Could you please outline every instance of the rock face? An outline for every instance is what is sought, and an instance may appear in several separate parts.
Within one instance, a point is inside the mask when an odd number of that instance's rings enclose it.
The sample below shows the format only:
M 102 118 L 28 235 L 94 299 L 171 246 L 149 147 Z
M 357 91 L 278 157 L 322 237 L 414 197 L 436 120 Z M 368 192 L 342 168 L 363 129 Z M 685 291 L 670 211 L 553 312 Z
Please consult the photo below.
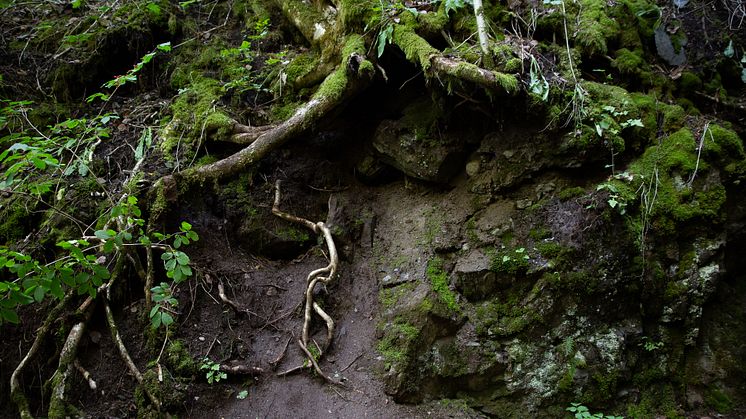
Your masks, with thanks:
M 423 137 L 421 133 L 411 129 L 399 121 L 383 120 L 377 129 L 373 141 L 373 146 L 383 156 L 382 160 L 412 177 L 433 182 L 446 182 L 461 169 L 464 158 L 463 147 L 456 141 Z
M 488 135 L 462 168 L 467 174 L 464 183 L 471 194 L 491 198 L 467 200 L 472 211 L 465 216 L 451 216 L 452 207 L 441 206 L 435 229 L 428 233 L 428 219 L 410 227 L 406 235 L 380 237 L 380 248 L 402 248 L 408 240 L 410 266 L 421 266 L 404 274 L 386 269 L 382 287 L 383 318 L 379 330 L 379 350 L 385 362 L 385 388 L 397 401 L 414 402 L 431 398 L 466 398 L 482 412 L 497 417 L 560 417 L 571 402 L 581 400 L 636 417 L 649 417 L 663 409 L 669 416 L 682 414 L 681 406 L 723 409 L 744 398 L 742 373 L 746 360 L 743 344 L 718 344 L 735 340 L 729 329 L 744 330 L 734 324 L 746 320 L 743 307 L 735 308 L 746 299 L 746 287 L 736 285 L 746 266 L 733 258 L 740 247 L 731 244 L 745 236 L 743 204 L 725 204 L 742 192 L 740 172 L 733 167 L 744 164 L 743 147 L 730 134 L 716 133 L 704 167 L 693 177 L 696 159 L 689 132 L 680 129 L 649 149 L 622 173 L 603 182 L 569 190 L 553 180 L 531 180 L 543 168 L 572 167 L 578 160 L 562 160 L 563 148 L 540 148 L 530 135 L 517 132 Z M 414 172 L 417 160 L 406 154 L 401 146 L 399 164 Z M 495 193 L 509 187 L 517 188 L 517 195 L 529 198 L 501 197 Z M 384 132 L 406 132 L 391 121 L 378 128 Z M 448 246 L 434 238 L 446 231 Z M 670 383 L 684 382 L 685 392 Z M 401 202 L 402 209 L 416 204 Z

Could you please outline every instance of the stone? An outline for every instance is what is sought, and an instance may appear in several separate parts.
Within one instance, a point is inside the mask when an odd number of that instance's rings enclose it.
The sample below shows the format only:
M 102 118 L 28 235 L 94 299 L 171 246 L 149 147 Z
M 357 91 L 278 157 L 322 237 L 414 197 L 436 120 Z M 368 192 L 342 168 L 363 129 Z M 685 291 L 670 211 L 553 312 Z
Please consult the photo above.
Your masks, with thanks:
M 373 139 L 373 146 L 381 155 L 381 160 L 410 176 L 422 180 L 434 182 L 446 182 L 462 169 L 464 156 L 463 147 L 456 141 L 451 141 L 441 138 L 434 138 L 422 137 L 420 133 L 412 130 L 399 121 L 385 120 L 379 124 Z
M 482 249 L 473 249 L 457 260 L 453 273 L 457 290 L 470 301 L 478 301 L 490 297 L 495 291 L 510 285 L 510 280 L 506 278 L 502 280 L 498 279 L 495 273 L 490 270 L 491 264 L 491 259 Z

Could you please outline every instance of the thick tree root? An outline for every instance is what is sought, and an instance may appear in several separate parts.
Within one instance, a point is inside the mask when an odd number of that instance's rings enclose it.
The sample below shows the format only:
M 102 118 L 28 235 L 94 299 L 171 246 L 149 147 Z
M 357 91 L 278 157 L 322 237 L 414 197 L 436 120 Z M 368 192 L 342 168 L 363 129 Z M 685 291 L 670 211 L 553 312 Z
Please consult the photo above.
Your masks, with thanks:
M 65 400 L 68 384 L 67 380 L 72 373 L 73 365 L 77 355 L 77 350 L 85 331 L 86 326 L 93 312 L 93 308 L 92 299 L 88 298 L 79 311 L 83 313 L 83 319 L 74 325 L 71 329 L 60 353 L 58 367 L 50 380 L 51 386 L 52 387 L 50 400 L 49 413 L 49 417 L 62 417 L 66 416 L 67 409 Z
M 299 346 L 317 373 L 330 383 L 338 385 L 343 385 L 325 375 L 320 368 L 317 362 L 323 355 L 332 343 L 334 332 L 334 321 L 314 300 L 314 290 L 317 284 L 327 285 L 336 278 L 339 261 L 335 243 L 328 227 L 322 222 L 314 223 L 309 220 L 286 213 L 280 210 L 281 190 L 281 183 L 279 179 L 275 184 L 275 196 L 272 210 L 273 214 L 287 221 L 302 225 L 324 238 L 329 252 L 329 264 L 325 267 L 312 271 L 307 278 L 307 286 L 305 294 L 305 301 L 304 320 L 301 338 L 298 342 Z M 319 348 L 318 356 L 314 356 L 308 348 L 311 322 L 314 311 L 325 321 L 327 329 L 327 338 L 323 348 Z M 298 369 L 293 369 L 279 375 L 286 375 Z
M 514 75 L 492 71 L 464 61 L 444 56 L 440 51 L 430 45 L 425 39 L 420 36 L 411 28 L 404 25 L 396 25 L 393 35 L 393 43 L 399 47 L 405 54 L 407 59 L 420 67 L 434 77 L 441 79 L 453 78 L 452 79 L 468 81 L 498 94 L 513 95 L 519 93 L 518 80 Z
M 20 416 L 25 419 L 32 417 L 28 401 L 20 385 L 20 377 L 29 361 L 34 357 L 43 343 L 46 339 L 53 323 L 57 320 L 62 312 L 72 300 L 72 294 L 67 294 L 48 314 L 40 328 L 37 331 L 36 337 L 31 347 L 11 375 L 10 388 L 11 398 L 17 406 Z
M 327 116 L 369 84 L 373 76 L 372 65 L 364 59 L 364 44 L 361 37 L 349 36 L 343 52 L 342 63 L 330 74 L 325 79 L 309 101 L 297 109 L 293 115 L 285 121 L 262 132 L 246 147 L 234 154 L 216 162 L 162 178 L 158 184 L 164 188 L 163 193 L 167 200 L 174 200 L 179 196 L 176 187 L 179 179 L 192 184 L 200 184 L 209 179 L 220 179 L 237 175 L 289 140 L 312 128 L 323 118 Z M 252 134 L 237 132 L 238 136 L 245 135 L 252 136 L 261 130 L 257 129 Z M 239 127 L 238 131 L 246 129 Z

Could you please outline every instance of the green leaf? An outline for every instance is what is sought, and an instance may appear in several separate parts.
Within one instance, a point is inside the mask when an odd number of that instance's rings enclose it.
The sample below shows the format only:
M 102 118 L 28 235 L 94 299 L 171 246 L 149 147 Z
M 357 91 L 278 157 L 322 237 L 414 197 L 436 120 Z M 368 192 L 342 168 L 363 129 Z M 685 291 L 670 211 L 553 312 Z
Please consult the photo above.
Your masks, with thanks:
M 155 316 L 158 311 L 160 307 L 156 305 L 151 310 L 149 314 L 149 318 L 151 318 L 151 319 Z
M 237 399 L 241 400 L 245 399 L 248 395 L 248 391 L 246 390 L 241 390 L 236 397 Z
M 177 260 L 180 265 L 188 265 L 190 261 L 189 257 L 184 253 L 183 252 L 179 252 L 177 255 Z
M 162 312 L 161 315 L 161 321 L 163 325 L 168 326 L 172 324 L 173 324 L 174 320 L 172 316 L 168 313 L 166 312 Z
M 192 225 L 189 223 L 185 221 L 182 221 L 180 229 L 184 232 L 188 231 L 192 229 Z
M 163 314 L 159 312 L 151 318 L 151 324 L 153 329 L 157 329 L 160 327 L 161 323 L 161 314 Z
M 16 312 L 13 310 L 8 309 L 4 308 L 0 308 L 0 319 L 11 323 L 18 324 L 19 322 L 19 318 Z
M 94 236 L 102 240 L 107 240 L 113 237 L 114 235 L 113 233 L 112 235 L 110 230 L 99 230 L 95 231 Z
M 172 259 L 174 256 L 174 254 L 170 252 L 166 252 L 161 255 L 161 259 L 164 261 L 165 261 Z
M 728 45 L 724 51 L 723 53 L 726 57 L 731 58 L 733 57 L 735 52 L 732 40 L 730 40 Z
M 176 266 L 177 261 L 175 260 L 177 259 L 171 259 L 167 261 L 166 261 L 164 265 L 166 270 L 169 271 L 173 271 Z
M 37 286 L 34 290 L 34 291 L 33 295 L 34 299 L 37 303 L 43 301 L 43 299 L 46 293 L 46 289 L 45 288 L 41 286 Z
M 386 44 L 391 42 L 393 33 L 393 24 L 388 24 L 384 29 L 379 32 L 377 40 L 377 56 L 380 58 L 384 52 Z
M 157 45 L 157 49 L 164 52 L 170 52 L 172 48 L 170 42 L 166 42 Z

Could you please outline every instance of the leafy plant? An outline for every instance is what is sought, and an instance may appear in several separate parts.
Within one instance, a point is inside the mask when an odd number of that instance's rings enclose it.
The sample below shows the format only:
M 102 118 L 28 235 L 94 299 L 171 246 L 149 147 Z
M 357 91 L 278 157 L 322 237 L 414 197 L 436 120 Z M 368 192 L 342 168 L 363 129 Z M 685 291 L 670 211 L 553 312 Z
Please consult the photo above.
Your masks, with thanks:
M 152 300 L 156 303 L 151 310 L 149 314 L 150 321 L 153 328 L 156 329 L 162 325 L 166 327 L 166 328 L 174 322 L 174 318 L 170 313 L 172 309 L 178 306 L 178 301 L 173 296 L 172 290 L 168 283 L 162 282 L 161 284 L 151 289 L 152 295 Z
M 626 212 L 627 201 L 620 195 L 618 189 L 614 184 L 610 183 L 604 183 L 597 186 L 597 191 L 605 190 L 609 191 L 610 194 L 607 202 L 610 207 L 616 209 L 623 216 Z
M 529 90 L 533 94 L 537 95 L 541 100 L 546 102 L 548 100 L 549 90 L 549 84 L 542 73 L 540 65 L 535 58 L 531 55 Z
M 653 352 L 664 347 L 666 345 L 661 341 L 654 341 L 645 335 L 642 339 L 643 341 L 639 343 L 639 346 L 643 347 L 643 349 L 649 352 Z
M 571 403 L 570 407 L 566 408 L 566 411 L 573 413 L 573 417 L 577 419 L 593 418 L 604 419 L 624 419 L 624 416 L 605 415 L 602 413 L 598 413 L 592 414 L 587 407 L 579 403 Z
M 209 384 L 217 383 L 222 380 L 227 379 L 227 373 L 220 371 L 220 364 L 213 361 L 206 357 L 204 357 L 199 368 L 201 371 L 205 371 L 205 376 Z
M 110 210 L 107 220 L 118 228 L 103 228 L 95 231 L 93 236 L 78 239 L 61 241 L 56 245 L 65 253 L 53 262 L 44 263 L 25 254 L 0 246 L 0 271 L 6 270 L 16 279 L 0 281 L 0 322 L 6 321 L 15 323 L 19 321 L 16 311 L 18 306 L 42 301 L 48 294 L 60 300 L 68 289 L 78 294 L 87 294 L 95 298 L 98 289 L 110 276 L 107 255 L 114 254 L 132 246 L 146 246 L 157 249 L 164 249 L 164 264 L 169 278 L 173 278 L 175 285 L 193 275 L 188 255 L 177 249 L 199 239 L 189 223 L 182 222 L 179 232 L 169 235 L 158 233 L 146 234 L 143 229 L 145 222 L 137 205 L 137 197 L 130 196 Z M 174 287 L 164 283 L 152 289 L 155 306 L 149 315 L 154 328 L 170 325 L 173 321 L 171 314 L 179 302 L 173 297 Z
M 445 10 L 447 15 L 453 10 L 458 10 L 463 8 L 467 5 L 472 6 L 472 0 L 444 0 Z

